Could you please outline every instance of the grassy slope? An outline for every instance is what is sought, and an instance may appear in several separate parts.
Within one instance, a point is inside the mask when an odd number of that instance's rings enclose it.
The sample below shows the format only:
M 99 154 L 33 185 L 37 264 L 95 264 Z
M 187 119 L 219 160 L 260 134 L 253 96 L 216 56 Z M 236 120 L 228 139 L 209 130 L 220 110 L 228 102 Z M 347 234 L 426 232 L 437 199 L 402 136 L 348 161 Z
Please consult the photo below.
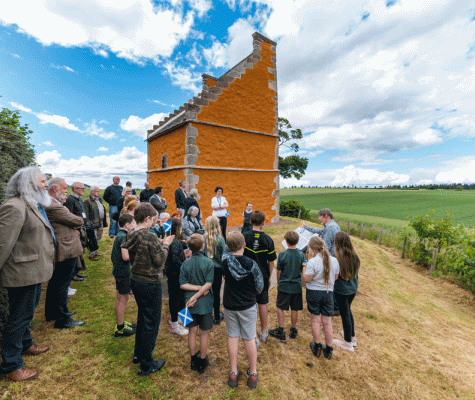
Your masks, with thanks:
M 7 389 L 14 399 L 109 399 L 113 398 L 146 399 L 158 398 L 225 399 L 317 398 L 328 399 L 430 399 L 475 398 L 475 348 L 472 344 L 472 335 L 475 328 L 474 298 L 470 293 L 445 280 L 433 278 L 409 261 L 399 259 L 392 251 L 358 239 L 353 239 L 362 261 L 359 292 L 355 299 L 353 308 L 358 340 L 357 350 L 353 354 L 336 348 L 332 361 L 312 356 L 308 345 L 311 340 L 309 313 L 305 310 L 299 314 L 298 338 L 283 345 L 271 337 L 258 353 L 259 387 L 251 393 L 242 377 L 235 392 L 226 386 L 228 365 L 226 347 L 226 333 L 224 324 L 212 330 L 209 351 L 211 366 L 203 376 L 190 371 L 186 338 L 172 336 L 167 329 L 168 309 L 165 302 L 155 356 L 165 358 L 167 363 L 162 371 L 149 377 L 137 378 L 137 367 L 131 363 L 134 338 L 116 339 L 112 337 L 114 322 L 113 304 L 115 287 L 110 272 L 109 254 L 112 242 L 107 236 L 101 243 L 101 250 L 107 252 L 100 262 L 88 263 L 88 280 L 71 285 L 79 290 L 70 300 L 71 309 L 77 311 L 79 317 L 87 322 L 86 326 L 69 331 L 54 330 L 51 323 L 45 322 L 43 312 L 44 296 L 33 322 L 34 337 L 37 342 L 50 344 L 51 350 L 42 356 L 25 358 L 26 367 L 37 368 L 41 373 L 37 381 L 20 384 L 0 382 L 0 392 Z M 270 227 L 268 231 L 273 237 L 278 251 L 282 250 L 281 242 L 285 231 L 297 227 L 293 225 Z M 275 301 L 276 289 L 271 291 L 270 314 L 270 328 L 276 325 Z M 128 320 L 135 321 L 136 306 L 132 300 L 127 308 Z M 334 338 L 341 329 L 341 319 L 334 318 Z M 241 344 L 239 362 L 243 371 L 247 366 Z M 286 331 L 290 325 L 286 314 Z

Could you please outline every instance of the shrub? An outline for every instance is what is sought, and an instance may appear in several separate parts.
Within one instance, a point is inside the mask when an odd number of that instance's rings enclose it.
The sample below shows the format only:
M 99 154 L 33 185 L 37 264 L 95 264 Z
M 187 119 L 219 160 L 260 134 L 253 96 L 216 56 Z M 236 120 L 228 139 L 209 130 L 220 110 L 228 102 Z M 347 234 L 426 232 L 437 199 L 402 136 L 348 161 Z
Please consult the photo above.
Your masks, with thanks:
M 280 212 L 279 210 L 281 216 L 287 216 L 297 218 L 299 217 L 299 209 L 300 211 L 300 218 L 306 220 L 310 220 L 310 212 L 299 202 L 293 199 L 285 201 L 280 201 Z

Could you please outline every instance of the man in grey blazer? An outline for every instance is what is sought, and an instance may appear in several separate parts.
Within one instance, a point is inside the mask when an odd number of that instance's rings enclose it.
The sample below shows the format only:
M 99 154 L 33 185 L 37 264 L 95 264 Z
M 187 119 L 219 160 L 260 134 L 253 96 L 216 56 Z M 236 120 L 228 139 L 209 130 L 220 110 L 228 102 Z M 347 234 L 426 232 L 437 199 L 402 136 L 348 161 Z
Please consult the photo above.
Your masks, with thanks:
M 149 203 L 152 204 L 157 211 L 159 215 L 164 212 L 167 207 L 167 203 L 165 199 L 163 198 L 162 197 L 164 193 L 163 188 L 161 187 L 156 187 L 154 190 L 155 194 L 149 198 Z
M 39 372 L 24 368 L 22 355 L 37 355 L 47 351 L 50 347 L 35 344 L 31 336 L 30 325 L 40 298 L 42 283 L 48 281 L 52 277 L 55 246 L 55 239 L 54 234 L 43 207 L 50 205 L 51 200 L 45 189 L 47 185 L 44 177 L 37 167 L 25 167 L 13 175 L 8 183 L 5 196 L 6 200 L 0 207 L 0 283 L 8 290 L 9 312 L 8 320 L 4 328 L 1 344 L 1 354 L 3 361 L 0 367 L 0 378 L 16 381 L 21 381 L 35 378 Z

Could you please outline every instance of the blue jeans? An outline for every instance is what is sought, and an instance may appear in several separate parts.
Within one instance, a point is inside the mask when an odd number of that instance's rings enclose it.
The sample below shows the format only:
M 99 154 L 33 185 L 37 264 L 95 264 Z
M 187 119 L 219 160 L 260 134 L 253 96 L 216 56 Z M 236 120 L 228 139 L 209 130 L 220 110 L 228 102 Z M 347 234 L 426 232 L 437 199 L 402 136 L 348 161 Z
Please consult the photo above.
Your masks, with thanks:
M 113 220 L 112 217 L 113 214 L 118 211 L 118 207 L 113 205 L 109 205 L 109 215 L 110 219 L 109 230 L 109 236 L 116 236 L 118 232 L 119 229 L 117 220 Z
M 140 364 L 141 370 L 148 370 L 151 366 L 154 360 L 152 354 L 155 347 L 158 334 L 161 317 L 162 305 L 162 289 L 161 282 L 156 283 L 152 282 L 148 283 L 137 281 L 132 278 L 130 284 L 138 307 L 137 326 L 136 331 L 134 355 L 140 360 Z
M 3 335 L 1 342 L 1 353 L 3 361 L 0 367 L 0 374 L 7 374 L 15 371 L 19 369 L 23 366 L 23 360 L 21 353 L 29 348 L 33 345 L 33 340 L 31 336 L 30 325 L 36 308 L 39 304 L 42 284 L 38 284 L 21 287 L 10 287 L 6 288 L 8 292 L 9 310 L 8 320 L 4 328 Z
M 69 312 L 67 303 L 68 301 L 68 289 L 72 279 L 76 272 L 77 257 L 54 263 L 55 267 L 52 278 L 49 281 L 46 293 L 45 306 L 45 314 L 46 320 L 54 320 L 62 322 L 66 322 L 70 320 L 70 317 L 66 314 Z

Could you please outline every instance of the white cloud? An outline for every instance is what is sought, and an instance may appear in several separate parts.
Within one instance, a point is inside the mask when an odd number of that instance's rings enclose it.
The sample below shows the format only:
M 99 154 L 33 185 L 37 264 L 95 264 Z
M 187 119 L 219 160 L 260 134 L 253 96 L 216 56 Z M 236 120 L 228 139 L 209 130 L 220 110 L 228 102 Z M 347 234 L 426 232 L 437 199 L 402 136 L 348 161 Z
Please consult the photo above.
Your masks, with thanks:
M 137 136 L 146 139 L 147 135 L 147 130 L 153 129 L 153 125 L 157 125 L 165 116 L 169 115 L 165 113 L 158 113 L 143 119 L 137 116 L 131 115 L 126 119 L 122 119 L 120 125 L 121 129 L 129 132 L 133 132 Z
M 211 48 L 205 49 L 203 50 L 203 54 L 207 62 L 210 67 L 215 69 L 225 67 L 227 64 L 227 58 L 228 54 L 226 45 L 219 42 L 215 41 Z M 249 44 L 249 39 L 248 42 Z
M 125 147 L 120 153 L 90 157 L 84 156 L 77 158 L 63 159 L 62 155 L 56 150 L 43 152 L 37 156 L 37 161 L 41 166 L 43 172 L 64 178 L 69 184 L 78 181 L 91 185 L 95 185 L 104 188 L 112 183 L 112 177 L 116 175 L 120 176 L 123 181 L 130 180 L 137 183 L 145 182 L 146 178 L 145 172 L 147 168 L 147 155 L 134 147 Z
M 57 65 L 51 64 L 51 67 L 56 68 L 54 69 L 65 70 L 71 72 L 76 72 L 73 69 L 65 65 Z
M 103 128 L 98 126 L 95 120 L 94 120 L 90 123 L 85 123 L 85 132 L 90 133 L 88 134 L 98 136 L 104 139 L 111 139 L 116 137 L 116 134 L 113 132 L 106 132 Z
M 436 175 L 435 180 L 438 183 L 471 183 L 475 182 L 475 156 L 465 156 L 463 157 L 459 157 L 453 160 L 447 161 L 443 163 L 444 165 L 443 170 Z
M 196 93 L 201 90 L 201 85 L 197 84 L 202 82 L 202 73 L 194 72 L 191 68 L 183 67 L 172 61 L 168 61 L 163 65 L 165 69 L 164 74 L 166 74 L 171 78 L 172 84 L 179 87 L 183 90 L 190 91 Z
M 40 124 L 45 124 L 49 123 L 65 128 L 69 130 L 77 131 L 81 130 L 73 124 L 70 123 L 69 118 L 63 116 L 55 115 L 50 115 L 42 113 L 34 113 L 40 120 Z
M 54 144 L 50 141 L 46 141 L 41 144 L 44 144 L 46 146 L 54 146 Z
M 10 54 L 15 58 L 21 58 L 20 55 L 13 53 Z
M 27 108 L 20 104 L 14 102 L 10 102 L 10 105 L 15 108 L 21 111 L 22 111 L 29 113 L 33 113 L 31 109 Z
M 107 152 L 108 150 L 109 149 L 105 147 L 101 147 L 97 150 L 103 152 Z

